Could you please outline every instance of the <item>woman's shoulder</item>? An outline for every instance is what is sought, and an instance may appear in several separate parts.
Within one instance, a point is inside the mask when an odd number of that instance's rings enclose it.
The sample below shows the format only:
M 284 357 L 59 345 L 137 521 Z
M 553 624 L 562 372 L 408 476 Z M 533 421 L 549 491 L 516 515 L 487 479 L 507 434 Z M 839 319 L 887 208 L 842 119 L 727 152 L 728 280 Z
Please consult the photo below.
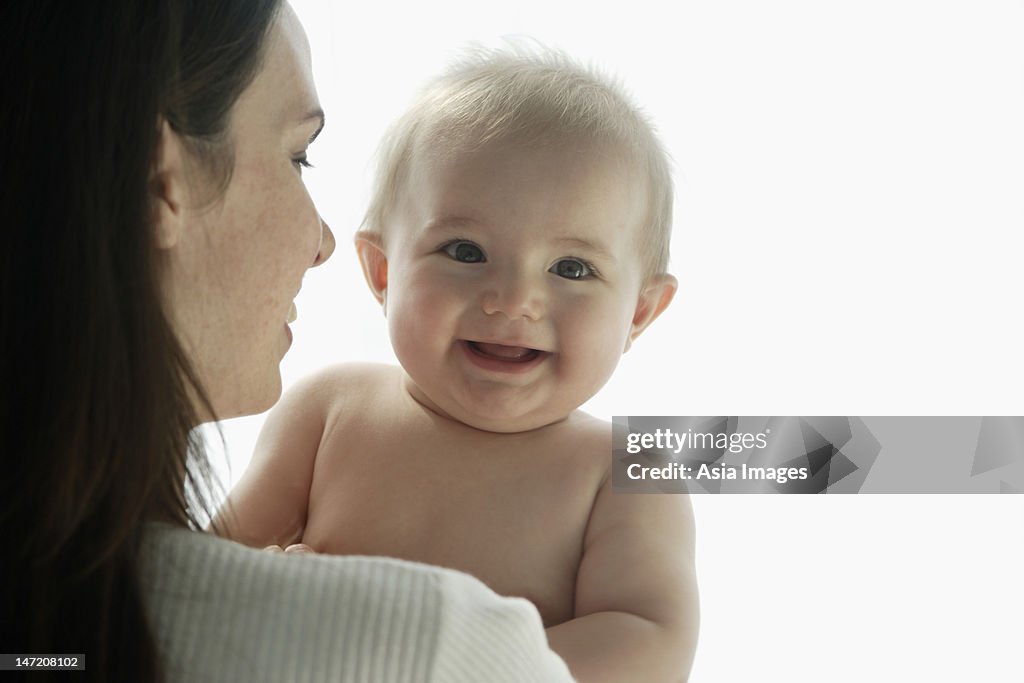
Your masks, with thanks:
M 394 559 L 350 556 L 344 557 L 310 554 L 301 557 L 264 552 L 205 532 L 199 532 L 163 523 L 150 523 L 142 541 L 140 557 L 143 575 L 151 580 L 150 588 L 159 588 L 173 581 L 185 581 L 197 577 L 204 579 L 191 591 L 220 601 L 250 596 L 254 597 L 263 592 L 279 595 L 287 592 L 291 599 L 300 602 L 304 594 L 328 591 L 343 591 L 361 583 L 364 589 L 387 584 L 395 576 L 401 576 L 405 587 L 426 586 L 445 581 L 437 568 Z M 230 583 L 236 592 L 223 595 L 216 590 Z M 445 570 L 439 571 L 444 574 L 458 574 Z M 244 594 L 238 592 L 239 587 L 245 589 Z
M 155 523 L 148 528 L 141 551 L 143 592 L 157 641 L 165 657 L 170 680 L 288 680 L 299 670 L 307 680 L 447 680 L 461 676 L 491 678 L 496 647 L 521 659 L 526 679 L 513 671 L 492 680 L 556 680 L 570 680 L 562 662 L 547 647 L 539 617 L 529 602 L 499 597 L 474 578 L 458 572 L 387 558 L 270 554 L 209 535 Z M 529 671 L 547 672 L 535 678 Z

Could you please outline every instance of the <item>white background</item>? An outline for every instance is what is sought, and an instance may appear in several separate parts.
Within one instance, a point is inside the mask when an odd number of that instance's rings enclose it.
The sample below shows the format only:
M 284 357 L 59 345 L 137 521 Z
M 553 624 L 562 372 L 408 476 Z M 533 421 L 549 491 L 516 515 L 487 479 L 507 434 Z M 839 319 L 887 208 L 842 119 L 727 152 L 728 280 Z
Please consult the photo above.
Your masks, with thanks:
M 585 1 L 360 3 L 313 0 L 294 3 L 312 43 L 315 75 L 329 124 L 311 151 L 307 185 L 340 242 L 332 262 L 308 274 L 299 299 L 294 344 L 282 367 L 285 387 L 328 363 L 355 360 L 393 362 L 382 315 L 361 280 L 350 239 L 365 210 L 374 145 L 423 83 L 471 41 L 494 45 L 504 36 L 530 36 L 616 74 L 653 118 L 676 164 L 677 206 L 672 269 L 682 284 L 675 303 L 630 352 L 604 390 L 584 407 L 595 415 L 918 415 L 1023 414 L 1024 333 L 1019 302 L 1024 289 L 1024 2 L 872 0 L 854 2 L 725 0 L 617 3 L 603 8 Z M 1024 496 L 936 496 L 730 497 L 695 496 L 703 622 L 693 681 L 1020 681 L 1024 674 L 1017 648 L 1024 635 Z M 264 416 L 224 423 L 233 483 L 244 469 Z

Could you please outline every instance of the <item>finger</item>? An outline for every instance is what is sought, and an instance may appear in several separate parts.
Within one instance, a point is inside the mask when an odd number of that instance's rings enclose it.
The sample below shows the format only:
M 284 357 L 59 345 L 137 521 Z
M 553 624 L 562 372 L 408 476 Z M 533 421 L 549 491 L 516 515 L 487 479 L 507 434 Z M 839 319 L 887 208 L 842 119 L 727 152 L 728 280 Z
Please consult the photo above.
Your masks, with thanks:
M 273 552 L 275 553 L 284 552 L 280 545 L 269 545 L 262 549 L 265 551 Z
M 294 544 L 288 546 L 285 550 L 286 553 L 314 553 L 313 549 L 309 546 L 302 543 Z

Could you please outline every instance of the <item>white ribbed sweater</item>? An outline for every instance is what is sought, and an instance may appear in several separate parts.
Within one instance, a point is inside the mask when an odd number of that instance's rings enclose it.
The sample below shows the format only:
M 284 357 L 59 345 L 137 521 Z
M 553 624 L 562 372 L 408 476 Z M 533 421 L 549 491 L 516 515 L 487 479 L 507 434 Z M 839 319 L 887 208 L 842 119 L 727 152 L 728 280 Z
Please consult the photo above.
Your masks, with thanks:
M 325 681 L 486 683 L 572 680 L 565 663 L 549 649 L 538 613 L 525 599 L 499 597 L 474 578 L 459 572 L 385 558 L 271 554 L 205 534 L 161 524 L 150 524 L 142 548 L 142 580 L 147 609 L 169 681 L 206 682 L 313 682 Z

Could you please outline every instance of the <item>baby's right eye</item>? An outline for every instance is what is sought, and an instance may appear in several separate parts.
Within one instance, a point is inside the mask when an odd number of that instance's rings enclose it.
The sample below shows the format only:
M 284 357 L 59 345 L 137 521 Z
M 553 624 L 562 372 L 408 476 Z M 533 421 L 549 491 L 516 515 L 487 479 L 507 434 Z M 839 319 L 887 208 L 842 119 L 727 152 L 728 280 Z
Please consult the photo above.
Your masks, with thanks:
M 486 258 L 482 250 L 475 244 L 471 242 L 462 240 L 456 240 L 443 245 L 441 249 L 450 257 L 457 261 L 465 263 L 481 263 L 486 262 Z

